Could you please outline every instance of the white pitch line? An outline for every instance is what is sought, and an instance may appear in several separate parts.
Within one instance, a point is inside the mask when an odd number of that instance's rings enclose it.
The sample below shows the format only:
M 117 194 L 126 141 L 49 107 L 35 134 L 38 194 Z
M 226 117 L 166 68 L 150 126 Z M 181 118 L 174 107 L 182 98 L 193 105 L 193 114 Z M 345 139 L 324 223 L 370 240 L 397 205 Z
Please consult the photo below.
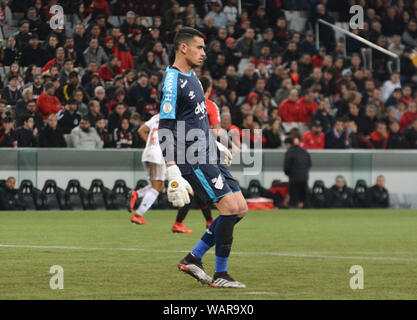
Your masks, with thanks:
M 274 252 L 232 252 L 231 255 L 241 255 L 264 256 L 294 257 L 304 258 L 333 259 L 373 260 L 380 261 L 394 261 L 417 262 L 417 258 L 386 257 L 355 256 L 349 255 L 344 256 L 342 255 L 329 255 L 305 253 Z M 97 251 L 128 251 L 152 253 L 188 253 L 190 250 L 166 250 L 154 249 L 132 248 L 108 248 L 86 247 L 64 246 L 53 246 L 31 245 L 0 244 L 0 248 L 20 248 L 43 249 L 51 249 L 74 250 Z M 208 253 L 213 254 L 213 251 Z

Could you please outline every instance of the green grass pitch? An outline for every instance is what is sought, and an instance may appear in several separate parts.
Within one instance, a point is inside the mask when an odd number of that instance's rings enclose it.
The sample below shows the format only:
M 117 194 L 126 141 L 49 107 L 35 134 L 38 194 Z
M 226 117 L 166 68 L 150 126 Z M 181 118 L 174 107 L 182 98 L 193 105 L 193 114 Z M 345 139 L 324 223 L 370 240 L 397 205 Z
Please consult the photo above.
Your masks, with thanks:
M 229 274 L 248 285 L 244 290 L 216 289 L 201 285 L 187 275 L 177 271 L 176 264 L 198 241 L 205 229 L 202 214 L 198 211 L 191 211 L 185 221 L 186 226 L 194 230 L 194 234 L 174 234 L 169 230 L 175 217 L 175 210 L 161 211 L 151 210 L 145 217 L 150 226 L 140 226 L 130 223 L 130 213 L 118 211 L 94 212 L 0 212 L 0 299 L 417 299 L 417 211 L 376 210 L 312 210 L 250 211 L 247 217 L 236 226 L 232 253 L 229 263 Z M 52 275 L 49 271 L 52 265 L 61 265 L 64 270 L 64 290 L 50 290 L 49 282 Z M 364 290 L 352 290 L 349 285 L 352 275 L 349 271 L 352 265 L 361 265 L 364 271 Z M 212 275 L 214 267 L 214 256 L 212 248 L 203 260 L 208 274 Z

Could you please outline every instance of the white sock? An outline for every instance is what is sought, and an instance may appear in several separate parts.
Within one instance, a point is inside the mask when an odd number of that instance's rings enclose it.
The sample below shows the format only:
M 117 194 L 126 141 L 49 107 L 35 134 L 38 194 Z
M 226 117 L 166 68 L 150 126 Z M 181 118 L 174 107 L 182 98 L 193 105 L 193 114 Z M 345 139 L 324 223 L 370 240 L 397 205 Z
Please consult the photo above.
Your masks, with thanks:
M 147 186 L 141 188 L 135 191 L 138 193 L 138 198 L 143 198 L 145 194 L 147 191 L 148 190 L 153 187 L 149 185 L 145 185 Z
M 140 205 L 138 209 L 136 210 L 136 214 L 142 216 L 150 209 L 157 198 L 158 198 L 159 192 L 153 188 L 148 188 L 150 189 L 147 189 L 144 195 Z

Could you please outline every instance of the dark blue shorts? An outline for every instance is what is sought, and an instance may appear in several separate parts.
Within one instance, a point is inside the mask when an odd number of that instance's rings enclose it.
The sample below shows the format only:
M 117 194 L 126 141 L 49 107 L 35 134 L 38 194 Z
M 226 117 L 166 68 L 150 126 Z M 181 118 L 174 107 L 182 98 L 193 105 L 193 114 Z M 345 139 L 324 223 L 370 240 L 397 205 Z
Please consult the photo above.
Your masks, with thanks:
M 194 173 L 182 176 L 189 182 L 194 191 L 194 196 L 199 198 L 203 204 L 209 204 L 218 202 L 222 197 L 232 192 L 241 192 L 238 182 L 233 177 L 225 166 L 220 164 L 219 165 L 213 164 L 201 164 L 197 166 L 192 166 L 192 172 Z

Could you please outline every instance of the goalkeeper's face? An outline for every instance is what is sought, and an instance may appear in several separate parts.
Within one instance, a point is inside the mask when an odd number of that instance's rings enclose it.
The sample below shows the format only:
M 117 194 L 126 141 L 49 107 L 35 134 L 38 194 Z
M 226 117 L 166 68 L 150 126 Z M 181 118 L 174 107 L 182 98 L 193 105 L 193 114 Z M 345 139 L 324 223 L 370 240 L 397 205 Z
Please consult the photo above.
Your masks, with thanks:
M 186 45 L 185 57 L 189 65 L 193 68 L 200 66 L 204 63 L 205 57 L 206 55 L 204 49 L 205 46 L 204 39 L 197 36 L 194 36 L 193 40 L 188 43 L 190 44 Z

